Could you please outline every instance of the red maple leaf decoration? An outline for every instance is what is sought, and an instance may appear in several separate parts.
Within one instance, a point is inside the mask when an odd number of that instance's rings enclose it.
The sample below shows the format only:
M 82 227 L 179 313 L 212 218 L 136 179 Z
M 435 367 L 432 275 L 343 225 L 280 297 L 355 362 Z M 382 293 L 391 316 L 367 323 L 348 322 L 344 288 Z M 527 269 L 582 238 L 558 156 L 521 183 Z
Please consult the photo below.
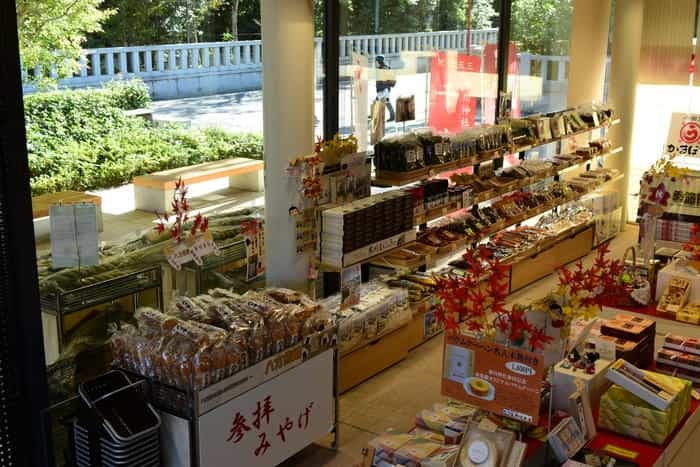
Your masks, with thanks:
M 187 197 L 188 189 L 181 177 L 175 183 L 175 188 L 171 202 L 172 215 L 174 219 L 171 223 L 167 212 L 162 214 L 156 213 L 157 222 L 154 230 L 160 234 L 168 230 L 172 239 L 179 243 L 183 240 L 185 225 L 190 219 L 189 215 L 190 205 Z M 199 232 L 206 232 L 208 225 L 208 219 L 200 214 L 197 214 L 189 233 L 192 237 Z

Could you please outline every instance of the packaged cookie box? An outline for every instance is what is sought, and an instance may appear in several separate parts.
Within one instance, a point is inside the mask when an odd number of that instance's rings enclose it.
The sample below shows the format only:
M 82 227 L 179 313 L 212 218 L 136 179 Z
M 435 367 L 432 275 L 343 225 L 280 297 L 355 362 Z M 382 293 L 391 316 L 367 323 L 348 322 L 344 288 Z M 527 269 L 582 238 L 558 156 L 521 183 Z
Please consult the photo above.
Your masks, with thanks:
M 700 355 L 700 340 L 693 338 L 689 338 L 684 336 L 676 335 L 668 335 L 665 339 L 663 345 L 664 348 L 675 350 L 696 355 Z
M 662 445 L 689 411 L 692 386 L 689 381 L 657 373 L 656 376 L 666 384 L 677 389 L 678 394 L 666 410 L 660 410 L 620 386 L 613 384 L 605 393 L 601 399 L 598 422 L 598 427 L 658 445 Z
M 653 345 L 656 332 L 656 326 L 654 321 L 647 319 L 625 314 L 617 314 L 614 319 L 609 320 L 601 325 L 601 335 L 610 336 L 642 344 L 635 352 L 639 357 L 637 366 L 646 367 L 654 360 L 654 349 Z
M 700 324 L 700 303 L 690 303 L 681 310 L 677 312 L 675 317 L 679 321 L 687 322 L 693 324 Z
M 602 335 L 597 338 L 604 340 L 614 342 L 616 347 L 615 356 L 616 359 L 623 359 L 631 363 L 636 366 L 648 366 L 650 349 L 653 353 L 653 342 L 648 336 L 637 342 L 611 336 Z
M 662 348 L 658 353 L 656 359 L 657 364 L 661 363 L 670 366 L 685 369 L 700 375 L 700 356 L 674 350 Z
M 672 277 L 667 286 L 657 306 L 657 310 L 662 313 L 670 314 L 674 315 L 680 311 L 687 302 L 690 290 L 690 281 L 684 278 L 678 277 Z

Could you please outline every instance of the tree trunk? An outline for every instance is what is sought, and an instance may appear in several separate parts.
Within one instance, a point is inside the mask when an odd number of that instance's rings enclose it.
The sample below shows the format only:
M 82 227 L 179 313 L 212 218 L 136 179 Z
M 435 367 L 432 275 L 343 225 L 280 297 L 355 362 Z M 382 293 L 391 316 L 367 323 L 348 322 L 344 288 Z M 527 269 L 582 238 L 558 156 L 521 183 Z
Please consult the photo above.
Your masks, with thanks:
M 231 5 L 231 35 L 233 41 L 239 41 L 238 34 L 238 13 L 240 0 L 232 0 Z

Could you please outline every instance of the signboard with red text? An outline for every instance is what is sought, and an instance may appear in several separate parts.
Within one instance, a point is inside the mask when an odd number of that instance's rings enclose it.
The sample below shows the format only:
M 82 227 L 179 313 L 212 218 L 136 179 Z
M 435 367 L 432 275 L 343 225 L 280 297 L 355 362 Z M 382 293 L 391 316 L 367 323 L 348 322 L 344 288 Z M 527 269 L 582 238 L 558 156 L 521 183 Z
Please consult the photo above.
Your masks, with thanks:
M 671 156 L 700 157 L 700 115 L 695 114 L 673 113 L 672 117 L 665 149 L 665 153 Z
M 249 467 L 275 466 L 331 431 L 334 425 L 333 360 L 333 349 L 318 355 L 273 379 L 247 392 L 199 418 L 199 465 L 210 467 L 237 465 Z

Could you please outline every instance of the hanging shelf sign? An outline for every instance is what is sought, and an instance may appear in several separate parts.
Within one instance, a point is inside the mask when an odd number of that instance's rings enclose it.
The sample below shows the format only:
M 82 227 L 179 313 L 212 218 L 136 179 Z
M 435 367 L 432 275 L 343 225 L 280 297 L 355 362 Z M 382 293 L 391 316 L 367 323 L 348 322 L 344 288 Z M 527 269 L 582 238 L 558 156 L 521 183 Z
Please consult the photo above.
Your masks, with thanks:
M 664 150 L 665 153 L 672 158 L 680 156 L 689 157 L 700 157 L 700 115 L 696 114 L 676 113 L 672 113 L 671 122 L 668 136 Z

